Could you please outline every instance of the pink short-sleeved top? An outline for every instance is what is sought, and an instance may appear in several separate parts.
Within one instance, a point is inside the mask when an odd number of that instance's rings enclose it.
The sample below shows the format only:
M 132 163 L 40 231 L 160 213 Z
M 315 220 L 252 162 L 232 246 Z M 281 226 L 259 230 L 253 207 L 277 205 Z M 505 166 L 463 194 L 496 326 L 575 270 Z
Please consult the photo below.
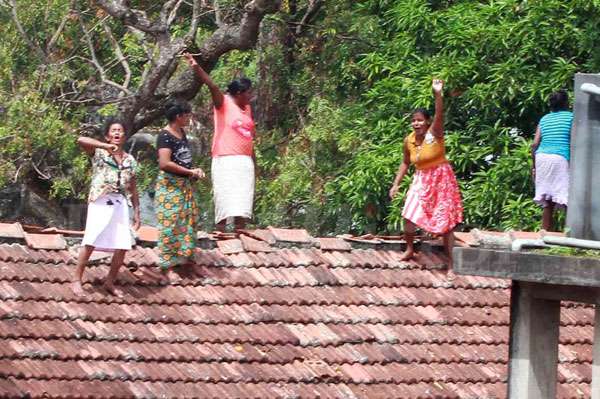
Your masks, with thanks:
M 251 107 L 248 105 L 242 109 L 235 102 L 229 95 L 223 95 L 224 99 L 220 108 L 214 108 L 214 132 L 211 152 L 213 157 L 228 155 L 244 155 L 253 156 L 253 141 L 255 134 L 255 126 L 251 112 Z

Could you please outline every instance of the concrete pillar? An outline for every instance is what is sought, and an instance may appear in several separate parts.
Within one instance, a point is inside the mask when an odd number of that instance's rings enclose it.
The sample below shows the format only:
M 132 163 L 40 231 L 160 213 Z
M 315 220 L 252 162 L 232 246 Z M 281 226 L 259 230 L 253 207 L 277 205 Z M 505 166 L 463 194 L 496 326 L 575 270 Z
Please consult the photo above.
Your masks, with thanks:
M 574 128 L 571 133 L 571 150 L 569 200 L 567 215 L 567 225 L 570 230 L 569 236 L 583 239 L 600 240 L 600 190 L 597 189 L 600 185 L 600 96 L 588 93 L 580 89 L 583 83 L 590 83 L 600 87 L 600 74 L 576 74 L 575 81 Z
M 511 292 L 511 325 L 509 349 L 509 370 L 508 399 L 550 399 L 556 397 L 558 351 L 560 312 L 560 301 L 541 299 L 534 297 L 536 283 L 528 283 L 513 281 Z
M 600 399 L 600 314 L 599 310 L 598 305 L 596 305 L 595 316 L 594 336 L 593 345 L 593 354 L 592 375 L 591 398 L 594 399 Z

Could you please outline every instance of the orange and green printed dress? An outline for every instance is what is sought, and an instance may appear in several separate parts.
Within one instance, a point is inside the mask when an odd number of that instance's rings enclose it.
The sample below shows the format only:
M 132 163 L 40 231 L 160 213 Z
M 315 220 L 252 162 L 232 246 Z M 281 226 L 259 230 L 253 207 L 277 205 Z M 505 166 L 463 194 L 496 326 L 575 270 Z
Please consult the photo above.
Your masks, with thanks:
M 155 197 L 155 207 L 159 230 L 158 248 L 159 252 L 159 264 L 162 269 L 187 262 L 193 256 L 196 245 L 196 230 L 199 218 L 199 211 L 195 197 L 193 182 L 188 177 L 176 175 L 168 172 L 160 171 L 157 179 Z M 172 149 L 172 160 L 177 163 L 189 168 L 191 167 L 191 153 L 186 139 L 179 140 L 164 130 L 159 135 L 157 142 L 157 148 L 168 147 Z

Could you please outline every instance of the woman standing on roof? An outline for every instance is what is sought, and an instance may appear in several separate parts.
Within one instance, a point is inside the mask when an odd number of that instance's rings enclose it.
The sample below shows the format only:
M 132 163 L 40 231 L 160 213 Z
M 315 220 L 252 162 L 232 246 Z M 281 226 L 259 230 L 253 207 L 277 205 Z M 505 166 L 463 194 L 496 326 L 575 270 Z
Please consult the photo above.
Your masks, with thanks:
M 568 110 L 568 94 L 564 91 L 559 91 L 552 94 L 549 99 L 549 104 L 551 112 L 542 117 L 537 127 L 532 147 L 532 154 L 534 159 L 532 172 L 535 180 L 535 195 L 534 200 L 543 207 L 542 222 L 542 228 L 550 232 L 553 228 L 553 212 L 555 208 L 560 207 L 566 208 L 568 203 L 570 146 L 570 138 L 573 119 L 573 113 Z
M 191 107 L 187 102 L 171 101 L 165 106 L 165 116 L 168 122 L 165 128 L 158 134 L 156 146 L 158 153 L 160 171 L 156 182 L 155 207 L 159 230 L 158 248 L 159 252 L 159 266 L 163 272 L 169 271 L 170 267 L 189 262 L 193 254 L 196 243 L 196 228 L 198 223 L 199 213 L 195 197 L 193 182 L 206 176 L 201 168 L 193 168 L 192 152 L 184 129 L 189 126 L 191 115 Z
M 80 137 L 77 142 L 81 148 L 92 157 L 92 176 L 91 185 L 88 201 L 88 210 L 85 231 L 78 259 L 73 286 L 74 293 L 79 296 L 84 295 L 85 291 L 82 286 L 83 274 L 87 263 L 94 249 L 113 252 L 110 269 L 103 287 L 111 294 L 118 296 L 122 295 L 121 291 L 114 287 L 114 281 L 119 269 L 123 263 L 126 251 L 132 248 L 133 239 L 130 229 L 129 211 L 128 204 L 132 205 L 134 210 L 133 229 L 137 230 L 140 225 L 140 209 L 135 177 L 136 162 L 133 156 L 124 152 L 123 147 L 126 140 L 126 135 L 122 123 L 112 118 L 106 122 L 103 130 L 105 142 L 86 137 Z
M 399 184 L 407 172 L 411 164 L 415 165 L 416 171 L 411 185 L 406 196 L 403 212 L 405 230 L 404 230 L 407 248 L 402 257 L 403 261 L 413 257 L 414 253 L 413 243 L 414 239 L 415 225 L 430 233 L 443 235 L 445 249 L 450 261 L 448 268 L 451 274 L 452 259 L 453 231 L 454 227 L 462 221 L 462 203 L 458 186 L 453 170 L 445 156 L 443 117 L 443 80 L 433 79 L 432 86 L 435 98 L 435 112 L 433 121 L 428 111 L 424 109 L 416 109 L 412 114 L 412 124 L 413 132 L 404 139 L 404 157 L 389 193 L 391 199 L 398 193 Z
M 184 54 L 190 65 L 202 83 L 206 84 L 210 90 L 214 106 L 214 132 L 212 146 L 212 178 L 215 209 L 215 221 L 217 230 L 223 232 L 229 219 L 233 218 L 235 229 L 241 229 L 245 228 L 247 221 L 252 218 L 255 177 L 255 165 L 254 148 L 255 126 L 252 116 L 250 101 L 252 93 L 250 79 L 243 78 L 232 81 L 228 86 L 227 92 L 223 94 L 210 77 L 197 63 L 191 54 Z

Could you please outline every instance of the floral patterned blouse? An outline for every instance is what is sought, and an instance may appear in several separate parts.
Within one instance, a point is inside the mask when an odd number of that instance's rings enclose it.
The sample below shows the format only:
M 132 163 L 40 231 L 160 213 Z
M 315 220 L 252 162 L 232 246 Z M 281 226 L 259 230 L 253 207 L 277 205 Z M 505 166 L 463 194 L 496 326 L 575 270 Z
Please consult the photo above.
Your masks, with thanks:
M 131 154 L 125 154 L 121 165 L 119 165 L 107 150 L 97 148 L 92 158 L 92 178 L 88 202 L 93 202 L 103 195 L 110 193 L 120 193 L 126 196 L 129 203 L 131 203 L 131 183 L 135 175 L 135 170 L 138 164 Z

